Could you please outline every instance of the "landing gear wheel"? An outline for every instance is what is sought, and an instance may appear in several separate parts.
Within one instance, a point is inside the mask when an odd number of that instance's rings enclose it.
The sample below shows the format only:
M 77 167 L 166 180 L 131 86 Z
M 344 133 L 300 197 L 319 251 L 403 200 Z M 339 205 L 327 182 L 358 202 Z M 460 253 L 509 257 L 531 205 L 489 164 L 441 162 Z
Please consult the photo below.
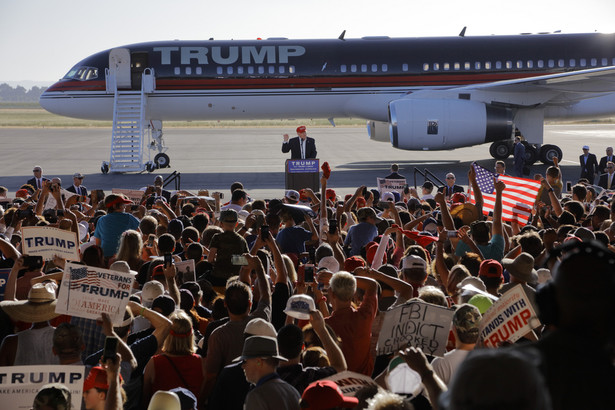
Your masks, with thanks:
M 107 174 L 109 171 L 109 164 L 105 161 L 104 160 L 101 166 L 101 171 L 103 174 Z
M 170 160 L 169 156 L 163 153 L 160 153 L 155 156 L 154 161 L 158 168 L 165 168 L 170 167 Z
M 151 161 L 150 161 L 146 163 L 146 170 L 150 173 L 151 173 L 156 169 L 157 169 L 156 165 Z
M 538 159 L 538 151 L 535 146 L 524 141 L 522 143 L 524 144 L 525 148 L 525 165 L 529 166 L 534 164 Z
M 505 160 L 510 156 L 511 152 L 510 144 L 508 140 L 504 140 L 500 141 L 496 141 L 492 143 L 489 149 L 490 154 L 494 159 L 499 160 Z
M 559 163 L 563 156 L 562 150 L 558 146 L 547 144 L 541 147 L 539 154 L 540 161 L 547 165 L 554 165 L 553 158 L 557 157 Z

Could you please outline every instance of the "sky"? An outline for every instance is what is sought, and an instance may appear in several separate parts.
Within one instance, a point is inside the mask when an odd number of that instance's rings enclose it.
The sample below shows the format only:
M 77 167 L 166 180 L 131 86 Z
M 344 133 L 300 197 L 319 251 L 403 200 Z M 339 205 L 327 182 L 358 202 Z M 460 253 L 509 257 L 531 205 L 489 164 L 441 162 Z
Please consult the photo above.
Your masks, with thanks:
M 515 0 L 506 2 L 490 0 L 276 0 L 217 0 L 107 0 L 98 2 L 57 0 L 0 0 L 0 83 L 33 81 L 50 84 L 60 78 L 77 62 L 96 52 L 128 44 L 156 40 L 245 39 L 284 37 L 294 39 L 317 38 L 336 38 L 346 29 L 346 39 L 367 36 L 414 37 L 427 36 L 456 36 L 467 25 L 466 35 L 516 34 L 560 31 L 565 32 L 615 32 L 615 0 Z

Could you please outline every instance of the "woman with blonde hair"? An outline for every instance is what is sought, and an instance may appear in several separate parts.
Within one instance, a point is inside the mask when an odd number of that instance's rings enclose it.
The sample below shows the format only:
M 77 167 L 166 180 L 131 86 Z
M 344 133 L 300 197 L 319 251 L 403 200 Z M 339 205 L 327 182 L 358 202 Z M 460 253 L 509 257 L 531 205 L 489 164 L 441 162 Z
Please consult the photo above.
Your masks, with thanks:
M 204 361 L 199 354 L 195 354 L 196 348 L 191 318 L 183 311 L 177 310 L 168 317 L 173 323 L 169 334 L 163 344 L 161 354 L 153 356 L 147 364 L 144 370 L 143 402 L 148 403 L 151 397 L 156 391 L 163 390 L 167 391 L 177 387 L 182 387 L 189 390 L 198 398 L 204 379 Z
M 143 243 L 141 235 L 138 231 L 132 230 L 128 230 L 122 233 L 119 244 L 119 248 L 115 258 L 110 261 L 110 265 L 116 261 L 123 261 L 127 262 L 131 270 L 139 271 L 144 262 L 141 257 L 143 248 Z

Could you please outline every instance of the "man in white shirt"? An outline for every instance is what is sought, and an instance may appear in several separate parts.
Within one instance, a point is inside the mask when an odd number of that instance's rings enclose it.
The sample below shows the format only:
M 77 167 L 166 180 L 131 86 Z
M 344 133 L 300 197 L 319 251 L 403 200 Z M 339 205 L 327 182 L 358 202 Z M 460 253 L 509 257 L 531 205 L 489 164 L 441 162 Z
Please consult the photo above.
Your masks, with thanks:
M 435 373 L 444 383 L 448 385 L 454 374 L 468 354 L 474 348 L 479 336 L 479 325 L 482 317 L 479 311 L 475 306 L 468 304 L 462 304 L 456 310 L 453 317 L 453 333 L 455 337 L 455 349 L 445 354 L 443 358 L 437 357 L 431 363 Z

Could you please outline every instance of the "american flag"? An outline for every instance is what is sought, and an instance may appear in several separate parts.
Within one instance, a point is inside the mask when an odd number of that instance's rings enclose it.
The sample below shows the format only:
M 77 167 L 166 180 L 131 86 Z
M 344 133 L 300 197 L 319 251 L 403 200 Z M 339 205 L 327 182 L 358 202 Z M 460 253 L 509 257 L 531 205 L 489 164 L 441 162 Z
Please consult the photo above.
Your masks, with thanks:
M 92 270 L 88 270 L 86 266 L 81 268 L 70 268 L 70 289 L 79 289 L 83 283 L 84 284 L 92 286 L 101 286 L 111 288 L 117 288 L 117 283 L 113 281 L 100 277 L 96 271 Z
M 523 226 L 527 224 L 531 216 L 531 212 L 535 202 L 541 183 L 538 181 L 504 175 L 498 175 L 497 179 L 505 183 L 506 187 L 502 194 L 502 219 L 505 221 L 515 221 Z M 483 213 L 486 215 L 493 210 L 495 202 L 495 195 L 494 180 L 495 174 L 475 163 L 473 165 L 476 172 L 476 179 L 484 198 Z M 473 194 L 471 198 L 472 203 L 476 203 Z

